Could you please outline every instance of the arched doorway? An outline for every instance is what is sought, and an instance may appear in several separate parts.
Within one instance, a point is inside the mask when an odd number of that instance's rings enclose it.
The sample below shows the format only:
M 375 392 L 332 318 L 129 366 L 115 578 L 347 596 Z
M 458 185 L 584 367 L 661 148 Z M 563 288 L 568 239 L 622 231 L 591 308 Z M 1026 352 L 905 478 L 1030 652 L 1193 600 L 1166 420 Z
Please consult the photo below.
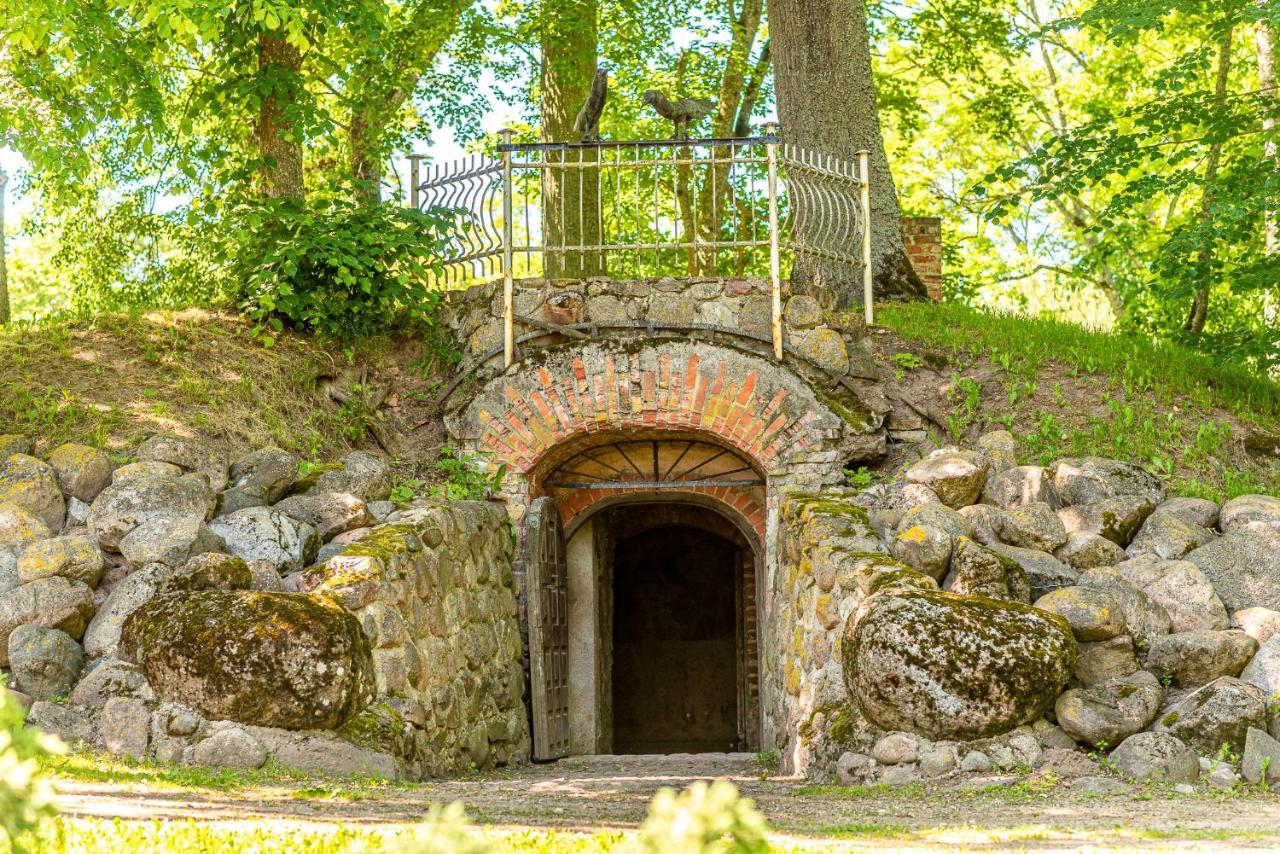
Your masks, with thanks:
M 622 497 L 575 519 L 568 538 L 567 555 L 569 733 L 571 753 L 684 753 L 756 750 L 760 742 L 756 581 L 758 545 L 728 508 L 690 496 L 651 494 Z

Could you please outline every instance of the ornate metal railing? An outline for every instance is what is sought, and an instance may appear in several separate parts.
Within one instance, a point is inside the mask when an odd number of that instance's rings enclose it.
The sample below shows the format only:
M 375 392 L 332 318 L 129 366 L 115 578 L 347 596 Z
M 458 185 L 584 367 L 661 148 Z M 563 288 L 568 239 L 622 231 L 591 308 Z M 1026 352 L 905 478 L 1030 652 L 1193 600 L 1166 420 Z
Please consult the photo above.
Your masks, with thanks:
M 859 152 L 857 164 L 784 143 L 775 125 L 767 125 L 765 135 L 749 138 L 569 143 L 512 144 L 509 130 L 493 156 L 477 155 L 424 168 L 421 156 L 411 156 L 411 206 L 456 208 L 467 213 L 446 246 L 440 284 L 446 288 L 501 275 L 504 281 L 504 348 L 507 365 L 515 356 L 514 280 L 516 276 L 637 278 L 669 274 L 767 276 L 771 283 L 774 356 L 783 356 L 781 286 L 784 266 L 800 267 L 808 279 L 862 280 L 867 323 L 872 322 L 867 152 Z

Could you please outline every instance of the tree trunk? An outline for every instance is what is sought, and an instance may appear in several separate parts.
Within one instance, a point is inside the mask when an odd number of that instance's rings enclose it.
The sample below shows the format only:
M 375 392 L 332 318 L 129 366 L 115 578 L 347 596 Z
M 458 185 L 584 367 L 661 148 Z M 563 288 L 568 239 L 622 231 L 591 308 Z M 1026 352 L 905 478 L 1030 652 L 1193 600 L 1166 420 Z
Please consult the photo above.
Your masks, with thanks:
M 263 195 L 274 198 L 302 198 L 306 195 L 303 180 L 303 148 L 301 139 L 297 138 L 286 111 L 295 100 L 302 59 L 300 51 L 276 34 L 262 33 L 259 37 L 259 84 L 261 95 L 256 131 L 260 160 L 260 185 Z
M 388 132 L 405 101 L 411 97 L 421 77 L 433 64 L 440 51 L 456 30 L 461 15 L 471 4 L 471 0 L 418 0 L 407 7 L 385 40 L 386 49 L 377 51 L 370 45 L 365 59 L 351 76 L 352 109 L 348 131 L 349 168 L 354 200 L 359 203 L 376 204 L 380 201 Z
M 926 290 L 907 257 L 901 234 L 901 213 L 882 138 L 872 72 L 865 0 L 769 0 L 768 9 L 778 108 L 783 134 L 791 144 L 853 162 L 859 149 L 870 150 L 870 172 L 872 265 L 876 294 L 881 298 L 926 298 Z M 851 306 L 862 285 L 853 281 L 812 282 L 825 298 L 843 307 Z M 797 271 L 796 287 L 806 287 L 805 271 Z
M 1195 293 L 1184 327 L 1186 331 L 1198 334 L 1204 331 L 1207 320 L 1213 271 L 1213 248 L 1206 238 L 1205 246 L 1198 252 L 1197 262 L 1194 266 L 1195 274 L 1200 277 L 1201 286 Z M 1221 158 L 1222 146 L 1220 142 L 1210 146 L 1207 158 L 1200 214 L 1202 221 L 1207 222 L 1212 215 L 1212 204 L 1215 184 Z M 1233 28 L 1228 28 L 1222 37 L 1219 44 L 1215 90 L 1215 99 L 1220 104 L 1225 97 L 1230 70 Z
M 7 271 L 5 249 L 5 221 L 6 187 L 8 180 L 8 174 L 0 167 L 0 324 L 7 324 L 10 319 L 10 307 L 7 278 Z
M 542 137 L 544 142 L 575 142 L 573 126 L 578 111 L 585 102 L 595 75 L 598 49 L 597 0 L 544 0 L 541 23 L 541 77 L 540 81 Z M 600 187 L 598 168 L 578 168 L 578 163 L 597 159 L 598 149 L 580 149 L 546 153 L 546 161 L 553 167 L 543 171 L 543 217 L 544 245 L 550 249 L 544 253 L 544 275 L 550 278 L 597 276 L 606 272 L 603 256 L 597 252 L 574 251 L 573 247 L 599 243 Z
M 1276 52 L 1276 34 L 1265 20 L 1258 23 L 1256 45 L 1259 74 L 1259 84 L 1267 111 L 1264 116 L 1263 127 L 1266 137 L 1264 144 L 1265 155 L 1276 163 L 1276 168 L 1280 169 L 1280 146 L 1274 136 L 1277 126 L 1276 110 L 1280 108 L 1280 95 L 1277 91 Z M 1266 218 L 1265 237 L 1265 247 L 1268 255 L 1280 251 L 1280 221 L 1276 211 L 1270 211 Z

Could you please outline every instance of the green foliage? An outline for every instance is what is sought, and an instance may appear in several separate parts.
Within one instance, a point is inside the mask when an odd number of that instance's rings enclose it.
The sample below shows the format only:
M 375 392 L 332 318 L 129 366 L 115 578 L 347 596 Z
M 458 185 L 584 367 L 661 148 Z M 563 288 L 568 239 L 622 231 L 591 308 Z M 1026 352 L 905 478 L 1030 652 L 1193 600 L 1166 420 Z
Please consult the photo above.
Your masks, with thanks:
M 434 803 L 430 808 L 425 819 L 417 825 L 409 836 L 390 846 L 362 849 L 366 851 L 384 851 L 390 854 L 485 854 L 499 849 L 491 842 L 475 834 L 467 817 L 462 802 L 455 802 L 443 807 Z
M 346 340 L 385 330 L 398 320 L 430 322 L 440 296 L 426 284 L 455 218 L 436 211 L 426 213 L 394 206 L 359 206 L 335 201 L 323 206 L 302 209 L 290 200 L 240 206 L 231 213 L 230 243 L 239 252 L 233 263 L 233 277 L 243 283 L 239 297 L 242 308 L 265 328 L 278 331 L 287 326 Z
M 710 784 L 700 781 L 678 794 L 672 789 L 662 788 L 651 801 L 648 816 L 639 828 L 635 850 L 657 854 L 714 854 L 718 852 L 768 852 L 766 821 L 750 800 L 741 797 L 733 784 L 725 780 L 718 780 Z
M 901 352 L 893 354 L 890 358 L 895 367 L 895 374 L 897 379 L 901 380 L 911 371 L 919 368 L 924 365 L 924 361 L 915 354 L 907 352 Z
M 0 686 L 0 841 L 7 841 L 16 851 L 26 850 L 19 837 L 38 826 L 42 819 L 54 814 L 52 793 L 45 781 L 38 776 L 40 760 L 63 751 L 63 747 L 57 739 L 23 726 L 24 712 L 15 700 Z
M 505 463 L 490 471 L 486 455 L 472 455 L 453 448 L 444 448 L 434 466 L 434 472 L 442 481 L 431 487 L 430 491 L 433 496 L 450 500 L 485 500 L 500 490 L 506 473 Z

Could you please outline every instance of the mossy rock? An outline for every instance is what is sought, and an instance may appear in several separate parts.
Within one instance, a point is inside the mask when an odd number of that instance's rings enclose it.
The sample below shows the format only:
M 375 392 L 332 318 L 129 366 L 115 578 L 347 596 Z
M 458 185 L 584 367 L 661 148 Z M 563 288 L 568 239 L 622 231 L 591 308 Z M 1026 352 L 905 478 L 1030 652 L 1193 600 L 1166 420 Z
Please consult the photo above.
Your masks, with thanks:
M 936 739 L 969 740 L 997 735 L 1042 717 L 1062 690 L 1074 668 L 1077 646 L 1066 621 L 1023 604 L 926 590 L 895 589 L 871 597 L 848 621 L 842 643 L 845 684 L 851 697 L 872 723 L 884 729 L 915 732 Z
M 370 703 L 376 690 L 370 645 L 356 617 L 328 597 L 285 593 L 213 589 L 157 595 L 125 620 L 120 643 L 120 657 L 138 664 L 159 697 L 196 708 L 205 718 L 289 729 L 332 729 L 343 725 Z

